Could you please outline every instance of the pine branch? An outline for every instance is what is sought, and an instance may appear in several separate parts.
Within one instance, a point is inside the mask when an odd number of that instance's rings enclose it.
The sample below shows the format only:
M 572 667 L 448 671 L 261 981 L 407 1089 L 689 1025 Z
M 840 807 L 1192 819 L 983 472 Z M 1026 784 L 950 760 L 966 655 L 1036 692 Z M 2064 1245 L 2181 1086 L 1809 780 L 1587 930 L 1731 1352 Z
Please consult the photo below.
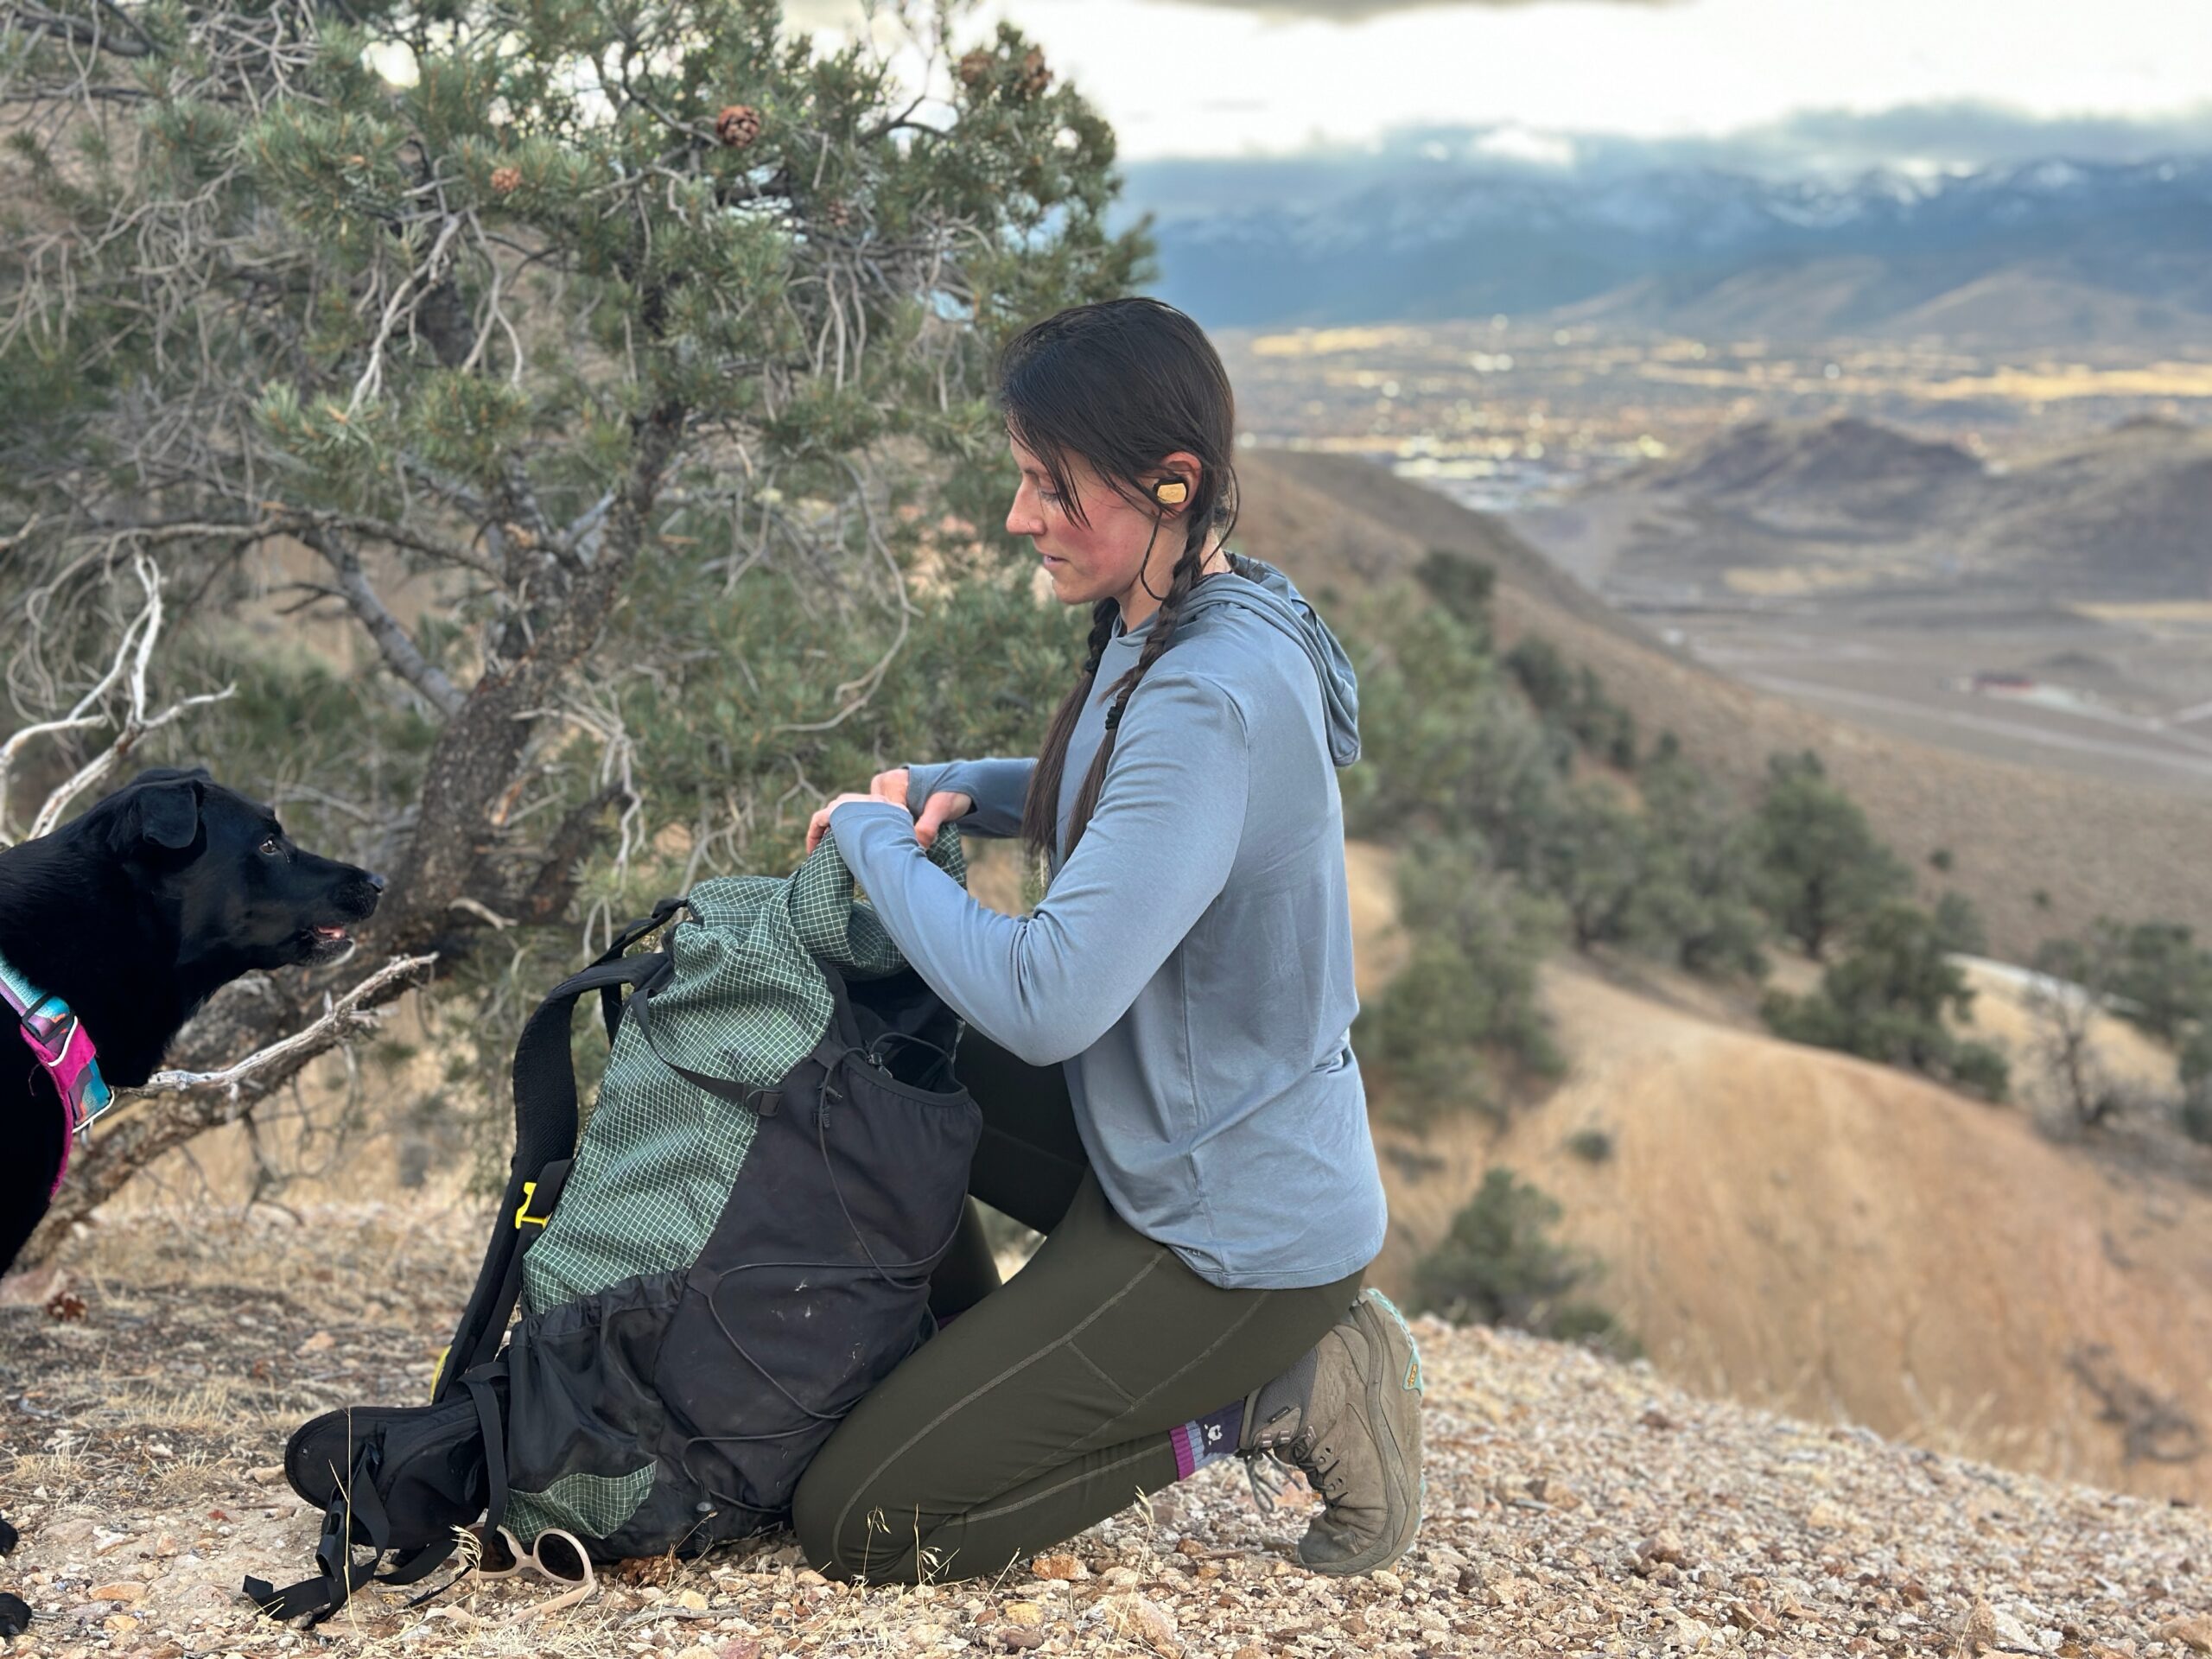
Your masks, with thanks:
M 340 539 L 321 529 L 303 530 L 302 539 L 324 556 L 334 571 L 340 589 L 354 613 L 377 645 L 388 666 L 449 719 L 460 712 L 466 698 L 442 671 L 425 658 L 370 585 L 358 555 Z

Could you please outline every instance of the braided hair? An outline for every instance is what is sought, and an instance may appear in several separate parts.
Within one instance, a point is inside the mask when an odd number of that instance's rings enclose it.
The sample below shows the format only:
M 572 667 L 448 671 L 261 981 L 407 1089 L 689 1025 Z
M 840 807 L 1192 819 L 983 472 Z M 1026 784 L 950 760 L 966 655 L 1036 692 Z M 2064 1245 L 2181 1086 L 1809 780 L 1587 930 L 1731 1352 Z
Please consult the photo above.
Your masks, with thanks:
M 1180 512 L 1185 542 L 1135 664 L 1113 685 L 1103 738 L 1073 802 L 1065 851 L 1071 854 L 1094 811 L 1128 701 L 1151 667 L 1171 645 L 1214 533 L 1226 537 L 1236 520 L 1233 392 L 1218 355 L 1194 321 L 1161 302 L 1136 296 L 1071 308 L 1033 325 L 1009 342 L 1000 359 L 997 390 L 1009 432 L 1041 461 L 1071 517 L 1086 523 L 1071 474 L 1078 459 L 1121 498 L 1154 514 L 1154 537 L 1171 522 L 1137 480 L 1169 453 L 1187 451 L 1202 463 Z M 1116 636 L 1120 605 L 1110 597 L 1095 604 L 1083 664 L 1049 725 L 1025 804 L 1021 834 L 1033 853 L 1049 860 L 1058 838 L 1058 807 L 1071 734 L 1091 697 L 1105 650 Z

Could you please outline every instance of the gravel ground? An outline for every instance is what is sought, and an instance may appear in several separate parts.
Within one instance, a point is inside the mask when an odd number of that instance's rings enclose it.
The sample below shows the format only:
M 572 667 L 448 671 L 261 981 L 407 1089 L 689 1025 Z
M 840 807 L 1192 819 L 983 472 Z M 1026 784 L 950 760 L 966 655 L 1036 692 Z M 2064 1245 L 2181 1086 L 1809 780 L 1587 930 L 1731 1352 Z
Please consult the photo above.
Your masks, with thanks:
M 39 1621 L 3 1651 L 36 1656 L 276 1654 L 327 1647 L 373 1655 L 602 1655 L 650 1659 L 1026 1652 L 1216 1656 L 1744 1653 L 2164 1655 L 2212 1654 L 2212 1531 L 2202 1511 L 2051 1482 L 1681 1393 L 1649 1371 L 1511 1332 L 1418 1323 L 1426 1364 L 1428 1516 L 1415 1549 L 1394 1570 L 1342 1583 L 1304 1573 L 1290 1553 L 1313 1501 L 1295 1486 L 1276 1516 L 1257 1513 L 1235 1468 L 1217 1468 L 995 1581 L 867 1591 L 823 1583 L 780 1537 L 695 1563 L 625 1563 L 582 1605 L 549 1609 L 552 1586 L 520 1579 L 454 1591 L 424 1609 L 374 1592 L 317 1632 L 287 1630 L 260 1618 L 238 1592 L 245 1572 L 286 1581 L 310 1564 L 317 1522 L 274 1471 L 289 1428 L 329 1402 L 418 1400 L 467 1278 L 475 1227 L 458 1211 L 442 1217 L 349 1216 L 341 1225 L 103 1228 L 69 1264 L 74 1306 L 0 1307 L 0 1502 L 27 1534 L 0 1580 L 33 1602 Z

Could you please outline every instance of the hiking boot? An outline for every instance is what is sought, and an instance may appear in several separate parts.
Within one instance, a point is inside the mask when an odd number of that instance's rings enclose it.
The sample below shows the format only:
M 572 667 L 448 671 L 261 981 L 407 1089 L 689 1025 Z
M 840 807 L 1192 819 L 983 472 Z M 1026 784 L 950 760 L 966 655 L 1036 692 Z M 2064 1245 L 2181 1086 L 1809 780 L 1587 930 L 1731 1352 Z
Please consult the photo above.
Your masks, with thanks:
M 1421 1460 L 1421 1378 L 1417 1349 L 1402 1315 L 1382 1294 L 1369 1288 L 1307 1356 L 1247 1400 L 1238 1453 L 1246 1459 L 1255 1498 L 1269 1511 L 1282 1477 L 1265 1472 L 1266 1463 L 1300 1471 L 1325 1504 L 1298 1546 L 1300 1560 L 1315 1571 L 1343 1576 L 1367 1573 L 1396 1560 L 1411 1544 L 1418 1529 L 1424 1485 Z

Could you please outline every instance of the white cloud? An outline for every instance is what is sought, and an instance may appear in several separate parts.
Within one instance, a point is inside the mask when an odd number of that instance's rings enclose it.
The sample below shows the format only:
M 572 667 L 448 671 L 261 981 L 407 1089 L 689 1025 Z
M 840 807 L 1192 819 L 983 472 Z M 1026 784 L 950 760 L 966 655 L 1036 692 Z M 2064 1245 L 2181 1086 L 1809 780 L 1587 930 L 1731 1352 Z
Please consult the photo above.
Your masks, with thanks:
M 1541 166 L 1563 168 L 1573 166 L 1579 154 L 1573 140 L 1564 134 L 1541 132 L 1516 124 L 1484 132 L 1469 145 L 1474 155 L 1497 159 L 1522 162 Z
M 1392 11 L 1358 23 L 1265 14 L 1230 3 L 1179 4 L 1163 0 L 990 0 L 969 25 L 979 34 L 1002 16 L 1023 26 L 1115 124 L 1128 156 L 1287 152 L 1318 138 L 1356 144 L 1389 127 L 1421 124 L 1522 128 L 1529 132 L 1599 131 L 1653 138 L 1732 131 L 1816 107 L 1864 113 L 1903 105 L 1972 99 L 2000 102 L 2032 115 L 2135 114 L 2187 108 L 2212 86 L 2212 7 L 2201 0 L 2103 0 L 2094 8 L 2025 4 L 2009 0 L 1688 0 L 1664 6 L 1583 0 L 1508 6 L 1471 3 Z

